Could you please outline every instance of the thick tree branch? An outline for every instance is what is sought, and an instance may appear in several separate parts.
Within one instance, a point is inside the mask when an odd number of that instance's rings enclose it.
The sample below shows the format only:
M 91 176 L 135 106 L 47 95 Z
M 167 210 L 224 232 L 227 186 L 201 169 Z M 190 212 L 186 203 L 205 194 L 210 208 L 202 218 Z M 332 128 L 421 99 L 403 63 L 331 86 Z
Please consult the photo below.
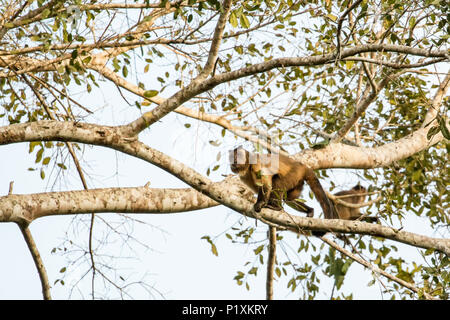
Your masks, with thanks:
M 326 219 L 308 218 L 297 216 L 293 216 L 287 213 L 278 211 L 274 211 L 267 209 L 263 209 L 260 214 L 262 218 L 276 225 L 282 226 L 292 231 L 300 234 L 304 234 L 305 230 L 318 231 L 327 231 L 341 233 L 358 234 L 376 236 L 380 236 L 384 238 L 415 246 L 427 249 L 435 249 L 444 253 L 450 256 L 450 239 L 445 239 L 433 238 L 404 231 L 400 231 L 393 228 L 387 227 L 380 225 L 357 221 L 351 221 L 335 219 Z
M 145 187 L 136 187 L 134 188 L 112 188 L 59 192 L 41 193 L 26 195 L 20 195 L 16 194 L 0 197 L 0 222 L 16 222 L 22 224 L 27 224 L 41 217 L 57 215 L 97 213 L 110 212 L 137 213 L 176 213 L 203 209 L 215 206 L 219 204 L 193 189 L 156 189 Z
M 357 61 L 366 62 L 375 65 L 383 66 L 388 67 L 394 69 L 406 69 L 419 68 L 445 61 L 448 59 L 444 57 L 422 61 L 420 61 L 416 63 L 410 63 L 408 64 L 398 63 L 387 61 L 368 58 L 362 57 L 351 57 L 349 58 L 342 59 L 342 61 Z
M 444 139 L 441 131 L 435 135 L 429 140 L 427 134 L 430 128 L 437 123 L 437 113 L 444 97 L 450 86 L 450 73 L 448 73 L 437 90 L 432 103 L 426 115 L 421 127 L 407 136 L 396 141 L 377 147 L 365 148 L 367 147 L 357 147 L 346 145 L 339 143 L 332 143 L 323 149 L 317 150 L 306 150 L 295 156 L 296 160 L 307 164 L 313 168 L 358 168 L 363 169 L 389 166 L 393 162 L 404 159 L 428 148 Z
M 245 139 L 259 144 L 270 151 L 274 147 L 265 140 L 261 140 L 246 131 L 254 131 L 256 134 L 258 130 L 254 128 L 234 126 L 232 123 L 223 116 L 212 115 L 207 113 L 191 109 L 180 105 L 174 112 L 195 119 L 215 124 L 231 132 L 236 135 Z M 145 90 L 128 81 L 106 66 L 91 65 L 91 68 L 113 82 L 118 86 L 127 90 L 130 92 L 135 94 L 158 105 L 162 104 L 167 99 L 165 99 L 158 95 L 150 98 L 145 97 Z M 285 152 L 281 151 L 279 152 L 283 153 Z
M 152 163 L 182 180 L 200 192 L 232 209 L 250 217 L 254 217 L 253 203 L 243 196 L 249 190 L 243 190 L 241 185 L 229 183 L 225 189 L 221 183 L 214 183 L 182 163 L 136 140 L 124 138 L 116 128 L 83 124 L 79 123 L 43 121 L 23 124 L 16 124 L 5 127 L 0 127 L 0 144 L 28 141 L 66 140 L 106 146 Z M 286 213 L 281 213 L 277 211 L 263 210 L 259 216 L 265 221 L 288 228 L 295 232 L 300 232 L 304 229 L 315 231 L 331 231 L 345 233 L 358 233 L 382 237 L 424 248 L 432 248 L 450 254 L 450 240 L 444 239 L 435 239 L 402 231 L 378 225 L 355 221 L 345 221 L 341 220 L 335 221 L 291 216 Z M 83 202 L 78 205 L 83 206 Z

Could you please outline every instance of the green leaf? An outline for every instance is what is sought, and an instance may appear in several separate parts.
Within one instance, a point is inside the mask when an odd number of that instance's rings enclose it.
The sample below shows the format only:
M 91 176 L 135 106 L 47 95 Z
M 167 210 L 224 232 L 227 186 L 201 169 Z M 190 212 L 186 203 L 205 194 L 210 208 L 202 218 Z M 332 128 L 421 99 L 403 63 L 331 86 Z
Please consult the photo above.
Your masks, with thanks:
M 264 250 L 264 245 L 261 245 L 253 251 L 255 252 L 255 255 L 257 255 L 262 252 L 263 248 Z
M 446 139 L 450 139 L 450 133 L 447 127 L 445 119 L 441 117 L 438 118 L 438 124 L 439 122 L 440 129 L 443 135 Z
M 257 267 L 253 267 L 253 269 L 252 267 L 248 273 L 251 274 L 255 275 L 256 277 L 258 268 Z
M 119 62 L 117 58 L 114 58 L 112 63 L 115 70 L 116 71 L 118 71 L 120 68 Z
M 40 174 L 41 179 L 44 180 L 45 178 L 45 173 L 43 169 L 41 169 Z
M 215 244 L 211 243 L 211 249 L 212 253 L 216 256 L 218 256 L 218 252 L 216 247 Z
M 346 61 L 345 64 L 347 70 L 351 70 L 354 64 L 354 61 Z
M 333 21 L 334 22 L 336 22 L 337 18 L 338 17 L 332 14 L 327 14 L 326 17 L 327 17 Z
M 275 270 L 275 272 L 279 279 L 281 276 L 281 272 L 280 268 L 277 267 Z
M 47 18 L 50 14 L 51 13 L 50 8 L 49 10 L 48 8 L 44 10 L 41 14 L 42 19 L 43 19 Z
M 43 151 L 44 153 L 44 148 L 42 148 L 37 152 L 36 157 L 35 163 L 39 163 L 42 159 Z
M 238 23 L 236 15 L 234 11 L 230 13 L 229 21 L 232 27 L 235 28 L 238 26 Z
M 148 90 L 144 92 L 144 96 L 148 98 L 150 98 L 156 96 L 159 92 L 156 90 Z
M 67 168 L 63 163 L 58 163 L 57 166 L 64 170 L 68 169 Z
M 250 27 L 250 23 L 247 17 L 243 14 L 240 17 L 240 23 L 242 28 L 248 29 Z
M 331 139 L 327 139 L 323 140 L 319 142 L 312 145 L 311 148 L 316 149 L 320 149 L 325 148 L 328 144 L 329 146 L 330 140 Z
M 427 134 L 427 139 L 430 140 L 431 140 L 433 136 L 437 134 L 440 130 L 440 127 L 439 126 L 435 126 L 431 128 L 430 129 Z
M 221 145 L 221 142 L 217 140 L 213 141 L 214 140 L 210 140 L 209 143 L 214 146 L 217 147 Z
M 211 250 L 214 255 L 217 256 L 218 256 L 218 252 L 217 248 L 209 236 L 204 236 L 200 238 L 203 239 L 207 241 L 211 246 Z
M 45 157 L 47 158 L 44 158 L 42 163 L 44 164 L 42 165 L 48 165 L 50 161 L 50 157 Z
M 32 153 L 34 149 L 37 145 L 41 145 L 43 144 L 39 141 L 32 141 L 34 142 L 30 142 L 29 147 L 29 153 Z
M 422 170 L 417 170 L 413 172 L 411 179 L 414 181 L 419 181 L 420 178 L 422 174 Z

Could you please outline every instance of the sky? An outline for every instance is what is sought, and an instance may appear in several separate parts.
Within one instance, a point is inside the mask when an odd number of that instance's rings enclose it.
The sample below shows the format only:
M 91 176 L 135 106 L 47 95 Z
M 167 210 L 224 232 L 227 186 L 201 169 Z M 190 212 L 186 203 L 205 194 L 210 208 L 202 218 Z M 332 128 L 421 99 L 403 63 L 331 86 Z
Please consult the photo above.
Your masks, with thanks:
M 253 251 L 255 246 L 243 244 L 233 244 L 223 234 L 228 228 L 245 218 L 229 209 L 221 206 L 214 208 L 170 215 L 142 214 L 133 216 L 152 225 L 152 227 L 137 225 L 129 233 L 147 244 L 149 248 L 136 246 L 135 259 L 127 259 L 129 252 L 116 244 L 110 247 L 114 254 L 123 258 L 113 260 L 117 267 L 123 269 L 137 281 L 146 275 L 145 279 L 153 288 L 150 294 L 137 285 L 131 291 L 135 299 L 265 299 L 265 266 L 259 269 L 257 277 L 249 277 L 250 291 L 236 284 L 233 278 L 246 262 L 256 260 Z M 152 187 L 186 187 L 184 183 L 148 163 L 101 147 L 86 147 L 82 159 L 90 178 L 88 184 L 92 187 L 141 186 L 150 181 Z M 18 227 L 12 223 L 1 223 L 0 231 L 0 299 L 41 299 L 42 295 L 38 275 Z M 52 249 L 62 243 L 66 233 L 73 220 L 73 216 L 41 218 L 33 222 L 30 227 L 46 267 L 52 287 L 53 299 L 71 299 L 89 298 L 89 294 L 82 295 L 76 290 L 70 292 L 69 287 L 86 269 L 86 264 L 82 267 L 69 267 L 65 258 L 59 254 L 51 253 Z M 28 144 L 15 144 L 0 147 L 0 194 L 5 195 L 8 191 L 9 181 L 14 181 L 14 193 L 25 194 L 49 191 L 50 186 L 46 189 L 37 171 L 27 171 L 28 167 L 35 167 L 33 156 L 28 154 Z M 158 128 L 153 128 L 141 138 L 153 147 L 181 160 L 190 154 L 182 148 L 193 149 L 182 137 L 193 140 L 191 135 L 167 134 L 164 128 L 166 123 L 176 123 L 182 127 L 183 118 L 171 114 Z M 359 299 L 383 299 L 380 284 L 368 288 L 367 284 L 372 278 L 369 271 L 354 263 L 349 271 L 350 275 L 344 284 L 342 291 Z M 299 299 L 299 293 L 286 289 L 287 278 L 276 281 L 275 299 Z M 61 186 L 62 190 L 81 189 L 75 173 L 71 172 L 70 179 L 59 179 L 63 181 L 69 181 L 67 186 Z M 214 237 L 222 234 L 217 240 L 218 256 L 213 255 L 209 244 L 200 237 L 207 235 Z M 332 177 L 339 177 L 347 185 L 352 185 L 355 178 L 341 170 L 333 170 Z M 425 233 L 419 219 L 411 218 L 407 230 L 412 232 Z M 329 299 L 333 282 L 326 281 L 321 284 L 326 288 L 325 293 L 317 298 Z M 60 283 L 52 284 L 63 275 L 60 270 L 66 266 L 69 271 L 63 287 Z M 399 248 L 406 247 L 407 256 L 419 256 L 416 248 L 398 244 Z M 87 243 L 87 232 L 72 235 L 78 241 Z M 291 234 L 283 233 L 295 250 L 296 237 Z M 90 292 L 90 281 L 84 281 L 78 286 L 86 292 Z M 259 240 L 265 236 L 266 228 L 260 225 L 257 231 Z M 312 200 L 307 201 L 315 207 L 315 212 L 321 212 L 318 204 Z M 101 237 L 102 228 L 96 228 L 96 236 Z M 228 168 L 221 168 L 225 174 L 231 173 Z M 115 219 L 109 214 L 104 214 L 105 219 Z M 109 298 L 120 298 L 114 292 Z M 248 225 L 253 225 L 254 221 L 243 221 Z M 119 107 L 119 113 L 125 109 Z
M 143 214 L 130 216 L 146 223 L 125 223 L 114 214 L 101 214 L 100 217 L 111 221 L 147 246 L 138 245 L 129 238 L 131 249 L 113 237 L 109 238 L 101 224 L 95 224 L 96 239 L 109 239 L 115 242 L 106 247 L 100 247 L 100 253 L 115 255 L 112 259 L 104 258 L 113 266 L 121 270 L 134 281 L 144 279 L 152 288 L 133 285 L 129 291 L 134 299 L 265 299 L 265 265 L 260 268 L 256 277 L 249 276 L 250 292 L 243 286 L 238 286 L 233 279 L 239 270 L 247 270 L 244 264 L 255 261 L 254 245 L 232 243 L 223 235 L 231 227 L 241 222 L 248 226 L 256 223 L 223 206 L 213 208 L 187 213 L 181 213 L 169 215 Z M 70 238 L 86 245 L 88 239 L 85 224 L 90 218 L 74 220 L 73 216 L 57 216 L 38 219 L 31 224 L 30 228 L 47 270 L 54 299 L 89 299 L 90 277 L 77 284 L 81 291 L 69 289 L 86 271 L 87 264 L 75 265 L 68 264 L 67 256 L 52 252 L 54 248 L 63 248 L 65 239 Z M 197 169 L 204 175 L 208 166 L 214 163 L 218 152 L 224 153 L 240 142 L 228 136 L 219 148 L 209 145 L 208 140 L 221 139 L 221 129 L 209 124 L 202 124 L 175 114 L 170 114 L 140 135 L 141 141 Z M 101 147 L 84 146 L 80 158 L 91 188 L 141 186 L 150 181 L 150 188 L 176 188 L 187 187 L 184 183 L 158 168 L 141 160 Z M 12 223 L 0 223 L 0 299 L 42 299 L 41 287 L 36 269 L 18 227 Z M 0 146 L 0 196 L 8 194 L 9 181 L 14 181 L 14 194 L 26 194 L 62 190 L 81 190 L 82 186 L 70 160 L 66 162 L 71 169 L 65 177 L 57 176 L 50 169 L 46 171 L 46 180 L 42 181 L 38 171 L 28 171 L 34 164 L 35 154 L 29 155 L 27 143 Z M 83 94 L 79 88 L 73 88 L 75 98 L 96 112 L 88 121 L 100 124 L 124 124 L 140 115 L 136 108 L 123 100 L 115 87 L 106 82 L 100 81 L 101 91 L 95 88 L 91 94 Z M 373 278 L 370 272 L 354 262 L 340 292 L 351 293 L 355 299 L 381 299 L 390 297 L 382 294 L 383 287 L 378 283 L 371 287 L 367 285 Z M 344 189 L 351 188 L 358 180 L 356 175 L 343 170 L 329 170 L 328 175 Z M 299 292 L 292 293 L 286 286 L 289 279 L 285 277 L 275 282 L 274 299 L 299 299 Z M 411 215 L 405 223 L 405 230 L 422 234 L 432 233 L 424 219 Z M 397 243 L 403 257 L 419 257 L 419 249 Z M 135 83 L 139 80 L 151 84 L 159 70 L 152 70 L 147 75 L 141 74 L 129 80 Z M 316 298 L 329 300 L 333 284 L 332 280 L 326 278 L 321 284 L 325 292 Z M 296 249 L 299 239 L 293 234 L 283 233 L 291 248 L 279 246 L 279 251 Z M 221 166 L 212 178 L 217 181 L 230 172 L 223 155 Z M 200 238 L 206 235 L 217 238 L 218 257 L 212 254 L 210 244 Z M 255 238 L 260 240 L 265 237 L 266 227 L 259 223 Z M 309 199 L 308 204 L 314 207 L 316 213 L 321 211 L 317 201 Z M 120 298 L 117 293 L 111 290 L 106 297 L 114 299 Z M 133 102 L 135 98 L 129 94 L 124 93 L 128 100 Z M 75 257 L 81 253 L 75 251 L 68 256 Z M 57 280 L 63 277 L 66 284 L 62 285 Z M 319 239 L 312 239 L 313 243 L 320 245 Z M 299 256 L 297 262 L 302 264 L 303 257 Z M 191 128 L 184 127 L 186 123 L 192 124 Z M 329 185 L 324 182 L 324 188 L 329 190 Z M 307 198 L 306 187 L 302 197 Z M 5 125 L 4 119 L 0 120 L 0 125 Z

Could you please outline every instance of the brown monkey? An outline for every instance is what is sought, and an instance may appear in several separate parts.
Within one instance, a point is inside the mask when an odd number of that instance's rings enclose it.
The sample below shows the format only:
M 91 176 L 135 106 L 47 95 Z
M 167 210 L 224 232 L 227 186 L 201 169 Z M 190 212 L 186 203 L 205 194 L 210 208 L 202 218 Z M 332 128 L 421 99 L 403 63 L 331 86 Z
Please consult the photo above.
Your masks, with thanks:
M 360 204 L 365 202 L 367 189 L 359 184 L 349 190 L 341 191 L 334 194 L 336 196 L 345 196 L 354 195 L 349 197 L 342 197 L 341 201 L 347 202 L 351 204 Z M 335 207 L 340 219 L 349 220 L 359 220 L 362 215 L 359 208 L 352 208 L 339 203 L 335 201 Z M 360 220 L 368 222 L 377 222 L 379 218 L 373 217 L 365 217 Z
M 326 219 L 337 219 L 338 215 L 328 198 L 320 183 L 312 169 L 281 154 L 263 154 L 265 155 L 251 153 L 241 147 L 239 147 L 229 152 L 231 168 L 233 172 L 239 174 L 241 180 L 257 194 L 257 201 L 254 206 L 255 212 L 260 212 L 263 207 L 270 208 L 274 210 L 282 210 L 282 200 L 296 210 L 307 213 L 308 218 L 313 216 L 313 208 L 312 208 L 297 200 L 303 188 L 304 180 L 308 183 L 316 198 L 319 202 L 323 210 Z

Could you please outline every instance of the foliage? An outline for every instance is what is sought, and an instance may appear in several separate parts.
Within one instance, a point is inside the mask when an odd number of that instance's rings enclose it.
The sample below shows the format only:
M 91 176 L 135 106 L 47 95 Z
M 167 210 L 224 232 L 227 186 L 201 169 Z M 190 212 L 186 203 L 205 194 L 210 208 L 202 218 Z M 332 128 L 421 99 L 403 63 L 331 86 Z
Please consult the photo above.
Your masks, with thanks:
M 3 125 L 46 120 L 96 122 L 96 107 L 80 103 L 79 95 L 86 101 L 101 90 L 105 80 L 118 86 L 114 99 L 124 98 L 131 114 L 138 115 L 154 108 L 153 99 L 162 96 L 169 97 L 198 75 L 207 59 L 216 22 L 223 8 L 218 0 L 160 1 L 132 1 L 129 8 L 108 7 L 109 1 L 99 3 L 93 1 L 29 0 L 15 6 L 13 1 L 3 1 L 0 35 L 0 117 Z M 398 140 L 420 128 L 432 103 L 433 95 L 438 86 L 436 74 L 445 74 L 449 65 L 436 58 L 383 50 L 341 59 L 337 56 L 327 63 L 280 67 L 257 73 L 221 84 L 183 104 L 186 108 L 227 119 L 236 129 L 255 128 L 268 134 L 273 142 L 292 154 L 309 148 L 318 149 L 326 147 L 334 134 L 340 130 L 355 113 L 359 104 L 371 93 L 371 82 L 380 83 L 387 78 L 393 79 L 382 87 L 346 139 L 370 148 Z M 428 50 L 447 50 L 450 31 L 448 1 L 365 0 L 344 16 L 353 1 L 308 0 L 247 0 L 233 3 L 213 74 L 222 74 L 279 58 L 322 56 L 358 46 L 376 44 L 399 45 Z M 383 168 L 348 169 L 348 176 L 353 174 L 369 188 L 369 192 L 381 192 L 383 200 L 373 204 L 365 211 L 381 218 L 382 224 L 401 228 L 413 214 L 446 238 L 449 234 L 448 141 L 444 140 L 435 146 Z M 286 242 L 296 250 L 278 256 L 275 270 L 276 278 L 286 280 L 288 289 L 301 298 L 316 298 L 321 290 L 321 279 L 328 278 L 334 282 L 333 298 L 353 298 L 352 292 L 342 292 L 343 285 L 351 274 L 352 260 L 323 244 L 301 237 Z M 378 267 L 438 298 L 449 299 L 449 258 L 439 252 L 423 251 L 421 260 L 405 258 L 395 243 L 381 239 L 354 235 L 340 242 L 358 252 Z M 255 257 L 239 270 L 234 281 L 250 290 L 254 277 L 261 278 L 267 245 L 266 237 L 255 238 L 256 230 L 266 228 L 241 221 L 241 225 L 225 232 L 225 239 L 252 247 Z M 38 141 L 29 143 L 29 152 L 36 164 L 32 169 L 45 181 L 58 180 L 66 170 L 74 170 L 64 142 Z M 214 127 L 202 138 L 207 146 L 216 150 L 206 168 L 195 168 L 217 179 L 226 171 L 220 151 L 240 138 L 228 128 Z M 447 96 L 438 112 L 439 124 L 430 128 L 428 139 L 441 132 L 449 140 L 447 125 L 449 100 Z M 416 297 L 410 290 L 390 282 L 383 289 L 390 297 L 397 299 Z M 196 127 L 184 119 L 178 131 L 197 140 Z M 330 181 L 334 171 L 320 172 L 331 186 L 331 191 L 348 187 L 339 181 Z M 214 237 L 204 236 L 214 255 L 218 255 Z M 369 286 L 377 283 L 377 276 L 366 280 Z M 82 150 L 79 144 L 73 144 L 79 154 Z M 302 256 L 301 262 L 294 262 L 296 255 Z M 279 242 L 284 243 L 284 237 L 279 234 Z M 245 140 L 250 147 L 260 148 Z

